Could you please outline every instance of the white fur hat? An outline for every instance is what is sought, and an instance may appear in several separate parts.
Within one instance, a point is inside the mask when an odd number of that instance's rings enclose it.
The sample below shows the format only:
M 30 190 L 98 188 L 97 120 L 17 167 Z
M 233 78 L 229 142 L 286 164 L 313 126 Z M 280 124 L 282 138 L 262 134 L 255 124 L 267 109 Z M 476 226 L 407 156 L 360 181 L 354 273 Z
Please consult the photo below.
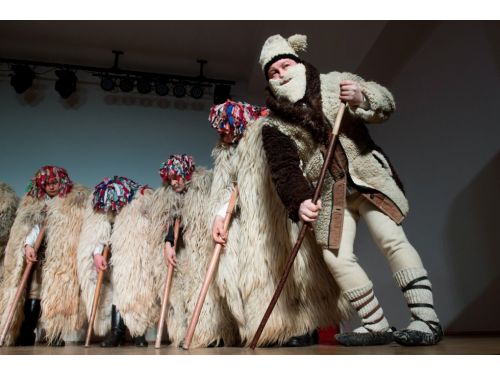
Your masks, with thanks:
M 262 48 L 259 61 L 267 79 L 267 71 L 270 65 L 279 60 L 285 58 L 289 58 L 299 62 L 301 61 L 297 53 L 306 50 L 307 46 L 307 36 L 298 34 L 293 35 L 286 39 L 278 34 L 269 37 L 265 42 Z

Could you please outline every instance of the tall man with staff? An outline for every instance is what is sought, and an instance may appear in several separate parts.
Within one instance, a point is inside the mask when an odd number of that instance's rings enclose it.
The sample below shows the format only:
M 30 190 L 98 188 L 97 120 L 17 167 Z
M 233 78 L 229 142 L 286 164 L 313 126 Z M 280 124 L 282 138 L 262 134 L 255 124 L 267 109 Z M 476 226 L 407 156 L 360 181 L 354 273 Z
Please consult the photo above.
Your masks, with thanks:
M 433 345 L 442 339 L 442 329 L 434 309 L 431 285 L 419 255 L 407 240 L 401 225 L 409 209 L 402 185 L 389 160 L 370 137 L 365 123 L 378 123 L 386 120 L 395 109 L 394 99 L 388 90 L 374 82 L 368 82 L 353 74 L 336 72 L 321 74 L 311 65 L 301 59 L 297 53 L 306 50 L 307 43 L 305 35 L 295 35 L 286 39 L 278 34 L 267 38 L 261 52 L 260 63 L 269 85 L 266 103 L 271 112 L 263 124 L 262 135 L 268 162 L 276 189 L 291 219 L 312 223 L 318 242 L 323 250 L 323 256 L 333 276 L 344 294 L 361 319 L 362 326 L 351 332 L 336 335 L 337 341 L 344 345 L 368 345 L 385 344 L 393 340 L 403 345 Z M 412 318 L 408 328 L 393 332 L 373 291 L 373 285 L 353 254 L 357 220 L 364 219 L 375 242 L 388 261 L 395 280 L 406 298 Z M 311 200 L 324 158 L 324 153 L 341 101 L 346 102 L 348 106 L 343 119 L 333 160 L 325 181 L 320 201 L 315 205 Z

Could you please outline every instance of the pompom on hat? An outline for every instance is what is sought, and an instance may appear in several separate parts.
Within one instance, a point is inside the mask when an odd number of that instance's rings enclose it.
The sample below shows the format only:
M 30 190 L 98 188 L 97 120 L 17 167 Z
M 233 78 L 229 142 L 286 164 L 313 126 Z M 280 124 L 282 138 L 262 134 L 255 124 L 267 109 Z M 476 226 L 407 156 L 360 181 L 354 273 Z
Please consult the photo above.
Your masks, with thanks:
M 231 136 L 233 144 L 238 142 L 243 135 L 246 128 L 249 123 L 256 120 L 262 116 L 267 115 L 267 108 L 256 106 L 243 102 L 236 102 L 228 99 L 226 102 L 211 107 L 209 117 L 209 121 L 214 129 L 222 136 L 229 134 Z
M 95 210 L 107 212 L 110 211 L 117 213 L 132 200 L 139 190 L 143 193 L 147 186 L 142 186 L 129 178 L 115 176 L 112 178 L 107 177 L 102 181 L 96 185 L 93 194 L 93 206 Z
M 195 169 L 195 165 L 193 157 L 185 154 L 172 154 L 166 162 L 162 163 L 162 165 L 159 171 L 160 176 L 161 176 L 164 184 L 171 180 L 178 180 L 182 179 L 185 181 L 190 181 L 193 173 Z
M 39 169 L 26 188 L 27 195 L 38 199 L 42 198 L 47 194 L 45 190 L 46 185 L 51 181 L 56 180 L 60 185 L 58 195 L 60 197 L 64 197 L 71 191 L 73 184 L 67 172 L 64 168 L 55 166 L 46 165 Z
M 306 51 L 307 47 L 307 36 L 298 34 L 293 35 L 286 39 L 278 34 L 269 37 L 265 42 L 262 48 L 259 62 L 267 79 L 267 72 L 270 66 L 275 62 L 281 59 L 288 58 L 300 63 L 302 60 L 298 57 L 298 52 Z

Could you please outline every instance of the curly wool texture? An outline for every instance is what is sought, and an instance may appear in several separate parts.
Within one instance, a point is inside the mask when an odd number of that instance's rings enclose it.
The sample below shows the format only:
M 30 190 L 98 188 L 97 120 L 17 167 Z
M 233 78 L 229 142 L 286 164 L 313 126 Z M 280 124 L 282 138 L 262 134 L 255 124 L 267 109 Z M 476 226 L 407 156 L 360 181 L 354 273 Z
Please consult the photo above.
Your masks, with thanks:
M 252 338 L 274 292 L 298 233 L 298 227 L 287 219 L 287 213 L 276 192 L 271 176 L 262 142 L 262 125 L 267 119 L 261 119 L 250 126 L 237 148 L 237 153 L 230 169 L 214 167 L 216 172 L 236 175 L 240 193 L 238 204 L 240 213 L 233 221 L 230 227 L 227 244 L 222 255 L 216 279 L 220 295 L 227 300 L 230 310 L 238 325 L 239 334 L 244 345 L 249 345 Z M 258 346 L 274 343 L 281 344 L 289 340 L 292 336 L 301 335 L 314 329 L 319 326 L 327 326 L 338 322 L 348 314 L 348 305 L 341 297 L 338 289 L 326 267 L 319 248 L 313 239 L 308 236 L 297 257 L 282 294 L 258 342 Z M 226 202 L 214 201 L 210 204 L 217 207 Z M 231 178 L 216 178 L 220 181 L 226 181 Z M 212 190 L 222 190 L 212 185 Z
M 86 203 L 84 218 L 77 251 L 77 273 L 86 314 L 89 321 L 90 319 L 93 299 L 95 291 L 97 279 L 97 272 L 94 265 L 93 258 L 93 253 L 95 249 L 100 242 L 109 244 L 111 236 L 111 215 L 93 210 L 93 198 L 91 195 Z M 111 308 L 113 292 L 110 280 L 110 272 L 106 271 L 101 289 L 99 303 L 96 314 L 93 330 L 96 335 L 101 336 L 105 335 L 110 329 Z
M 8 241 L 11 228 L 14 222 L 17 208 L 19 203 L 19 199 L 13 189 L 8 185 L 0 181 L 0 284 L 3 278 L 3 262 L 5 250 Z
M 65 197 L 55 197 L 47 202 L 47 216 L 45 260 L 42 267 L 43 277 L 41 296 L 42 314 L 40 318 L 40 325 L 45 329 L 48 340 L 52 340 L 61 334 L 65 336 L 73 333 L 81 328 L 84 322 L 80 307 L 76 266 L 75 250 L 83 219 L 84 203 L 90 193 L 87 188 L 75 184 L 71 192 Z M 43 222 L 44 218 L 42 211 L 46 202 L 26 195 L 21 201 L 6 249 L 5 261 L 4 265 L 5 277 L 0 289 L 0 309 L 2 324 L 4 324 L 10 302 L 15 294 L 25 267 L 24 254 L 24 243 L 27 236 L 34 226 Z M 12 345 L 17 337 L 23 318 L 24 294 L 15 311 L 13 321 L 6 340 L 7 345 Z

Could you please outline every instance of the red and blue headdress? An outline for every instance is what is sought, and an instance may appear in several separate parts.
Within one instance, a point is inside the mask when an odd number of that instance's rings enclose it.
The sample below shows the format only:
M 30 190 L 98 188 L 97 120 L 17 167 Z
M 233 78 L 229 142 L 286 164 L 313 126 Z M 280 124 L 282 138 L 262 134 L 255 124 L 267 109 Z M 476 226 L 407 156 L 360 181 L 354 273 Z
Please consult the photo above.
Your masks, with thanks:
M 106 212 L 111 211 L 117 213 L 132 200 L 139 189 L 141 192 L 148 187 L 146 186 L 142 186 L 129 178 L 115 176 L 112 178 L 106 178 L 96 186 L 93 195 L 93 204 L 94 210 L 98 210 Z
M 242 136 L 248 124 L 262 116 L 267 115 L 267 108 L 256 106 L 243 102 L 237 102 L 228 100 L 224 103 L 220 104 L 211 107 L 209 117 L 209 121 L 214 129 L 222 136 L 229 134 L 232 136 L 232 143 L 237 143 Z
M 35 198 L 43 198 L 46 194 L 45 188 L 47 183 L 56 180 L 60 185 L 59 189 L 58 196 L 65 197 L 71 190 L 73 186 L 73 183 L 69 177 L 67 172 L 64 168 L 53 166 L 48 166 L 48 165 L 40 168 L 30 182 L 26 188 L 27 195 L 31 196 Z
M 170 156 L 166 162 L 164 162 L 159 170 L 159 173 L 162 178 L 163 182 L 166 183 L 171 180 L 178 180 L 182 179 L 185 181 L 190 181 L 193 173 L 195 169 L 195 165 L 193 157 L 185 154 L 175 154 Z

